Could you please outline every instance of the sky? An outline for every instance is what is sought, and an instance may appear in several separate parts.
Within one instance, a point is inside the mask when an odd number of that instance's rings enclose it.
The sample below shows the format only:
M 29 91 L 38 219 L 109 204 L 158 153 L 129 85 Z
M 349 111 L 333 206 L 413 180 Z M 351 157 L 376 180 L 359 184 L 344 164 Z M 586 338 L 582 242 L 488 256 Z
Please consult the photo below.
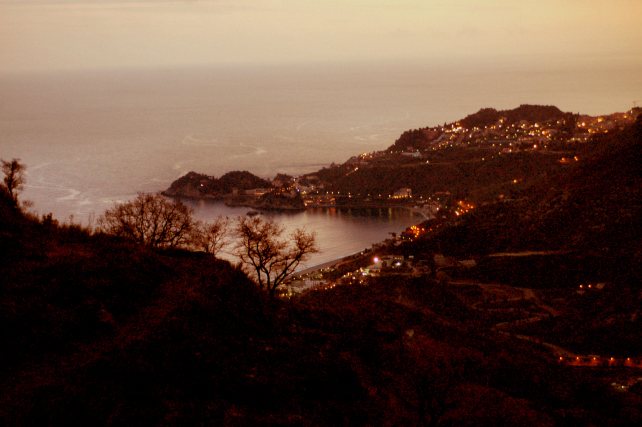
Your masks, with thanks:
M 283 0 L 194 0 L 182 1 L 160 0 L 0 0 L 0 72 L 10 72 L 109 68 L 174 67 L 240 64 L 317 63 L 356 61 L 418 61 L 440 64 L 504 62 L 519 65 L 554 62 L 584 65 L 607 62 L 613 65 L 642 66 L 642 0 Z

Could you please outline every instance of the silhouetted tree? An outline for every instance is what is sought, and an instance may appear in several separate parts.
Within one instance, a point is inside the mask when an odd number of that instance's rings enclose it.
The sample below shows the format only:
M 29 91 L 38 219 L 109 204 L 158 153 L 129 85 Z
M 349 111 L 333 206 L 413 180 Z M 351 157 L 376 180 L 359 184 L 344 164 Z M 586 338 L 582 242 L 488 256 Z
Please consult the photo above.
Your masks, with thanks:
M 293 272 L 300 263 L 308 259 L 311 254 L 319 252 L 315 233 L 307 233 L 304 228 L 295 229 L 289 236 L 284 237 L 285 228 L 277 223 L 272 219 L 264 220 L 259 217 L 239 217 L 234 230 L 234 235 L 237 239 L 234 254 L 251 270 L 260 288 L 264 288 L 269 293 L 270 297 L 274 297 L 276 288 Z
M 25 181 L 24 175 L 25 165 L 20 163 L 20 159 L 15 158 L 10 162 L 1 159 L 2 167 L 2 171 L 5 176 L 3 181 L 5 189 L 17 205 L 18 200 L 17 197 L 17 193 L 22 189 L 22 185 Z
M 228 244 L 227 235 L 226 235 L 230 221 L 228 217 L 219 216 L 212 222 L 208 223 L 196 222 L 192 228 L 191 242 L 194 248 L 216 256 Z
M 179 200 L 171 200 L 166 198 L 159 193 L 138 193 L 137 197 L 131 201 L 116 205 L 113 209 L 107 210 L 98 222 L 99 229 L 109 234 L 129 238 L 139 243 L 155 249 L 168 248 L 175 248 L 187 245 L 190 241 L 191 232 L 193 228 L 192 210 Z

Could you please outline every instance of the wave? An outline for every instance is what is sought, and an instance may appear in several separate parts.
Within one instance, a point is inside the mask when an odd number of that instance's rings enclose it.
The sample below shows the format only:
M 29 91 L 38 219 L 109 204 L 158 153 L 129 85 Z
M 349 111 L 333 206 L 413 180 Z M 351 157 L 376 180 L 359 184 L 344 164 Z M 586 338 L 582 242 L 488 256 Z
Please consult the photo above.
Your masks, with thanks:
M 296 130 L 298 131 L 306 125 L 313 122 L 317 121 L 319 119 L 311 119 L 313 120 L 309 120 L 302 123 L 298 126 L 297 126 Z
M 210 141 L 204 141 L 200 139 L 196 138 L 191 134 L 184 137 L 181 142 L 182 145 L 192 146 L 205 147 L 217 147 L 221 145 L 216 138 Z
M 40 169 L 45 167 L 62 163 L 66 163 L 66 160 L 61 160 L 59 161 L 45 162 L 37 165 L 35 166 L 30 166 L 26 172 L 27 176 L 30 173 L 28 172 Z
M 247 145 L 243 143 L 240 143 L 239 146 L 254 149 L 254 151 L 249 153 L 239 154 L 229 156 L 230 159 L 246 157 L 251 156 L 259 156 L 270 153 L 267 149 L 260 147 L 253 146 Z
M 56 198 L 56 201 L 61 202 L 59 201 L 74 200 L 78 197 L 77 196 L 81 194 L 81 192 L 77 190 L 73 189 L 67 189 L 66 191 L 70 192 L 69 193 L 69 195 L 62 197 L 60 197 Z
M 370 145 L 372 141 L 379 141 L 382 136 L 384 135 L 380 134 L 373 134 L 366 137 L 362 136 L 355 136 L 354 139 L 358 141 L 357 144 L 360 145 Z
M 384 126 L 390 123 L 394 123 L 401 122 L 408 120 L 411 116 L 408 111 L 405 116 L 400 118 L 391 118 L 382 120 L 377 122 L 364 124 L 357 126 L 350 127 L 349 130 L 351 132 L 357 131 L 361 129 L 367 128 L 378 127 Z

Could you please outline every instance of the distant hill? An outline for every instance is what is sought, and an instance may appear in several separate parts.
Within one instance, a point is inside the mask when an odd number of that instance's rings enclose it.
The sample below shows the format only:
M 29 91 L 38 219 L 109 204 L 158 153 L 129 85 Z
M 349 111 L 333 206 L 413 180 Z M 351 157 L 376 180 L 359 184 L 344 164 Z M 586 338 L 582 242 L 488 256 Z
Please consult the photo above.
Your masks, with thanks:
M 502 119 L 506 128 L 523 121 L 542 124 L 564 121 L 564 127 L 570 130 L 575 126 L 576 116 L 571 113 L 563 112 L 554 106 L 545 106 L 524 104 L 514 109 L 508 110 L 498 110 L 491 108 L 484 108 L 454 123 L 456 125 L 469 129 L 489 127 L 494 125 Z M 396 152 L 405 151 L 409 149 L 419 149 L 426 148 L 428 144 L 436 139 L 440 133 L 437 127 L 408 130 L 402 133 L 392 146 L 388 147 L 387 151 Z M 443 127 L 453 126 L 447 124 Z
M 273 184 L 283 190 L 290 185 L 301 189 L 301 194 L 331 196 L 337 206 L 374 207 L 408 206 L 426 203 L 437 193 L 449 193 L 455 204 L 465 201 L 477 205 L 493 202 L 499 198 L 511 198 L 520 191 L 547 176 L 553 176 L 569 169 L 576 158 L 584 159 L 588 141 L 600 134 L 614 131 L 631 124 L 636 114 L 621 113 L 600 117 L 579 116 L 561 111 L 558 107 L 525 104 L 510 110 L 483 109 L 455 123 L 406 131 L 387 150 L 354 156 L 342 164 L 331 166 L 295 180 L 285 176 L 277 176 Z M 233 188 L 240 190 L 228 203 L 261 209 L 263 205 L 270 208 L 304 209 L 301 203 L 291 204 L 288 200 L 275 198 L 264 203 L 257 200 L 263 191 L 243 197 L 243 190 L 254 188 L 272 188 L 271 184 L 247 172 L 230 172 L 219 179 L 191 172 L 173 183 L 163 194 L 170 196 L 204 199 L 219 199 L 230 196 Z
M 231 171 L 218 178 L 194 172 L 190 172 L 173 182 L 169 188 L 162 193 L 167 196 L 200 199 L 219 199 L 226 195 L 231 194 L 233 189 L 242 190 L 248 190 L 258 188 L 271 188 L 270 182 L 250 173 L 246 171 Z
M 508 110 L 496 110 L 492 108 L 485 108 L 457 122 L 462 126 L 471 129 L 475 127 L 483 128 L 485 126 L 491 126 L 503 118 L 506 125 L 511 125 L 519 122 L 523 120 L 533 123 L 543 123 L 549 121 L 556 121 L 567 118 L 572 118 L 573 114 L 563 112 L 554 106 L 545 106 L 524 104 L 514 109 Z
M 642 255 L 642 149 L 642 122 L 639 118 L 635 125 L 622 131 L 610 133 L 595 140 L 585 148 L 585 157 L 568 170 L 549 175 L 512 195 L 511 199 L 478 207 L 463 217 L 453 220 L 438 233 L 425 236 L 425 243 L 449 253 L 465 256 L 504 252 L 564 250 L 587 254 L 603 260 L 585 267 L 603 278 L 619 277 L 628 281 L 637 276 Z

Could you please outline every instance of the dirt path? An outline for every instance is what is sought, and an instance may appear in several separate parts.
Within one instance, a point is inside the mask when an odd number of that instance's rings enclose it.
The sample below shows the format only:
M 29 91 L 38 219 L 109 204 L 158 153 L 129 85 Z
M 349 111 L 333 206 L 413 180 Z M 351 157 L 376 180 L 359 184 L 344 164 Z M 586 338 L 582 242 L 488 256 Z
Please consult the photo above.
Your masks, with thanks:
M 580 356 L 564 348 L 551 343 L 545 342 L 537 338 L 520 334 L 514 334 L 502 329 L 514 325 L 537 322 L 547 317 L 551 316 L 555 317 L 561 315 L 560 311 L 542 303 L 537 294 L 531 288 L 519 288 L 497 283 L 484 283 L 473 280 L 459 280 L 449 282 L 450 285 L 469 286 L 477 286 L 489 294 L 494 294 L 513 295 L 507 298 L 496 298 L 508 302 L 512 302 L 526 300 L 533 302 L 537 307 L 547 314 L 534 316 L 498 323 L 493 326 L 492 330 L 503 335 L 518 339 L 535 343 L 546 347 L 552 350 L 557 357 L 570 357 L 575 358 Z M 470 304 L 462 300 L 462 302 L 472 309 L 482 311 L 501 310 L 503 309 L 485 309 L 478 306 L 485 301 L 480 301 Z

